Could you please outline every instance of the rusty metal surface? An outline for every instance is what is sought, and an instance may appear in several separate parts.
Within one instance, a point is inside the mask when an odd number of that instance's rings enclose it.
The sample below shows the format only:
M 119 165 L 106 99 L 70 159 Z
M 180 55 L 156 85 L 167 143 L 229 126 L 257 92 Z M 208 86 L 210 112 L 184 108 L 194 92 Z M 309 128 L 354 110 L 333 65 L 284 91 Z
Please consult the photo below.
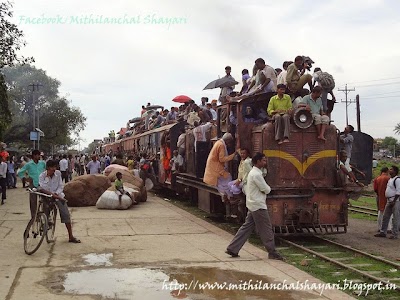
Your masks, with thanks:
M 366 174 L 366 178 L 359 177 L 358 179 L 365 184 L 369 184 L 372 179 L 372 171 L 373 149 L 373 139 L 370 135 L 360 132 L 353 132 L 352 134 L 354 138 L 352 149 L 352 154 L 350 164 L 354 166 Z

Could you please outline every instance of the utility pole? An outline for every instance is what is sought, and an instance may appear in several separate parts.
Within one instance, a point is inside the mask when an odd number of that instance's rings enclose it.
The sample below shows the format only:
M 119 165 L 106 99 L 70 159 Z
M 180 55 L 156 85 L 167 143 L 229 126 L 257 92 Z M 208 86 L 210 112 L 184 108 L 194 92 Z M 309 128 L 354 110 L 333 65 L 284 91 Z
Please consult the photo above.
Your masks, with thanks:
M 356 108 L 357 124 L 357 128 L 358 132 L 361 132 L 361 128 L 360 109 L 359 96 L 357 93 L 356 98 Z
M 348 106 L 352 103 L 354 103 L 354 101 L 350 100 L 348 100 L 348 96 L 347 98 L 349 92 L 354 91 L 355 91 L 355 88 L 349 89 L 348 88 L 346 83 L 345 88 L 346 89 L 338 89 L 338 91 L 341 91 L 345 93 L 345 101 L 342 100 L 341 102 L 345 102 L 346 104 L 346 126 L 347 126 L 349 122 L 348 121 Z
M 32 89 L 32 106 L 33 124 L 33 131 L 37 132 L 37 137 L 38 137 L 37 141 L 38 141 L 37 145 L 39 149 L 39 138 L 40 140 L 39 134 L 40 134 L 36 129 L 38 126 L 39 128 L 39 111 L 37 117 L 38 119 L 36 128 L 36 109 L 35 92 L 39 91 L 39 87 L 41 87 L 44 85 L 37 83 L 35 84 L 33 83 L 27 86 Z M 33 148 L 34 150 L 36 145 L 35 140 L 33 140 Z

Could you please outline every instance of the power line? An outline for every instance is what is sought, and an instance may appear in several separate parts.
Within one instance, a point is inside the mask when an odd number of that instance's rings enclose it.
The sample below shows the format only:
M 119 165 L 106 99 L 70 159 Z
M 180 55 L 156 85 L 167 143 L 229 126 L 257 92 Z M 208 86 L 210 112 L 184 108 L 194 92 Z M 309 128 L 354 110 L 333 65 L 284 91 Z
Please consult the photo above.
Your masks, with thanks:
M 345 94 L 345 101 L 341 101 L 341 102 L 345 102 L 346 104 L 346 127 L 348 124 L 348 105 L 351 105 L 349 104 L 354 103 L 354 100 L 353 103 L 350 99 L 350 101 L 348 101 L 348 97 L 347 96 L 349 92 L 354 91 L 355 91 L 355 88 L 349 89 L 347 87 L 347 83 L 345 86 L 345 89 L 338 89 L 338 91 L 343 91 Z
M 387 83 L 377 84 L 365 85 L 357 86 L 357 88 L 370 87 L 379 86 L 383 86 L 396 84 L 400 84 L 400 81 L 395 82 Z
M 365 99 L 371 99 L 386 98 L 400 98 L 400 95 L 395 95 L 391 96 L 385 96 L 379 97 L 381 96 L 374 97 L 370 96 L 361 98 L 364 100 Z
M 384 92 L 382 93 L 370 95 L 368 95 L 365 97 L 379 96 L 390 94 L 400 93 L 400 90 L 398 91 Z
M 370 82 L 383 81 L 387 80 L 400 79 L 400 77 L 391 77 L 393 78 L 388 78 L 378 79 L 363 81 L 355 82 L 351 82 L 347 84 L 350 84 L 366 83 Z

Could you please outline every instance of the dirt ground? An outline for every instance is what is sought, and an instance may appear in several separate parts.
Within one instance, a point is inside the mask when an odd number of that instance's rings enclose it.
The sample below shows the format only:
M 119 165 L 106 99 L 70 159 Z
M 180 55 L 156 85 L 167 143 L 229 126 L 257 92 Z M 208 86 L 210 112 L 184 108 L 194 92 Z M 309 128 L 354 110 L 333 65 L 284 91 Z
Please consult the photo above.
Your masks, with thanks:
M 396 261 L 396 259 L 400 259 L 400 239 L 394 240 L 387 238 L 382 238 L 374 237 L 374 234 L 376 234 L 378 229 L 377 222 L 368 220 L 354 219 L 349 217 L 349 221 L 348 232 L 345 234 L 340 234 L 328 237 L 333 240 L 369 253 L 375 255 L 381 256 L 395 261 L 400 263 L 400 261 Z

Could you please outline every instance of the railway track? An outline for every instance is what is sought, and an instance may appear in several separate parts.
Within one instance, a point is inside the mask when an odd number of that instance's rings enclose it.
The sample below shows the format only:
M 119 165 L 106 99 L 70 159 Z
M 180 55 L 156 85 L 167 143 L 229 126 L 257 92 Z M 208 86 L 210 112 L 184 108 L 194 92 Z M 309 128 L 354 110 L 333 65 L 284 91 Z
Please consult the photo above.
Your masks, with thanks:
M 371 216 L 375 216 L 377 217 L 378 215 L 376 211 L 376 209 L 373 209 L 368 207 L 353 205 L 352 205 L 348 207 L 348 209 L 350 212 L 366 214 Z
M 285 238 L 279 237 L 278 240 L 292 247 L 299 249 L 313 255 L 312 259 L 317 258 L 338 266 L 344 270 L 349 271 L 359 277 L 376 282 L 381 282 L 385 284 L 396 284 L 395 291 L 400 292 L 400 264 L 393 262 L 381 257 L 375 256 L 360 250 L 320 237 L 314 236 L 313 237 L 300 239 L 294 238 Z

